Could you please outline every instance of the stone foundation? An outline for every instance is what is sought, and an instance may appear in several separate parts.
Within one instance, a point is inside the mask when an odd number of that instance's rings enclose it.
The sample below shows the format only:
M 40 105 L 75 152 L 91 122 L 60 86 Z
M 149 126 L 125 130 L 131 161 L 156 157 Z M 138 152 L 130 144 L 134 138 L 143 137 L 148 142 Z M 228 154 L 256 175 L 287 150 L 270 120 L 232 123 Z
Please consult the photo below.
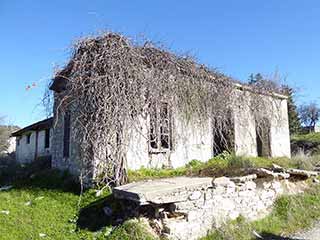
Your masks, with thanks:
M 231 178 L 223 177 L 214 179 L 210 178 L 191 178 L 183 177 L 157 180 L 135 183 L 130 184 L 114 189 L 114 194 L 116 198 L 132 201 L 142 207 L 148 206 L 154 209 L 154 214 L 149 217 L 152 226 L 162 235 L 175 240 L 197 239 L 204 236 L 214 228 L 218 228 L 224 223 L 242 216 L 250 221 L 259 219 L 264 217 L 271 212 L 273 204 L 278 197 L 283 194 L 294 194 L 303 192 L 308 186 L 304 180 L 296 181 L 291 181 L 293 178 L 279 180 L 279 178 L 257 178 L 257 175 L 253 174 L 248 176 L 236 178 Z
M 175 212 L 182 213 L 185 217 L 180 219 L 174 218 L 162 218 L 161 222 L 163 230 L 163 234 L 170 239 L 177 239 L 181 240 L 190 239 L 197 239 L 207 234 L 211 230 L 220 226 L 229 220 L 233 220 L 240 216 L 242 216 L 250 221 L 259 219 L 264 217 L 270 213 L 273 204 L 277 197 L 283 194 L 291 194 L 301 192 L 307 185 L 301 182 L 297 183 L 293 183 L 286 180 L 281 181 L 263 182 L 261 185 L 251 181 L 236 184 L 226 177 L 212 188 L 198 190 L 190 193 L 188 201 L 173 203 Z

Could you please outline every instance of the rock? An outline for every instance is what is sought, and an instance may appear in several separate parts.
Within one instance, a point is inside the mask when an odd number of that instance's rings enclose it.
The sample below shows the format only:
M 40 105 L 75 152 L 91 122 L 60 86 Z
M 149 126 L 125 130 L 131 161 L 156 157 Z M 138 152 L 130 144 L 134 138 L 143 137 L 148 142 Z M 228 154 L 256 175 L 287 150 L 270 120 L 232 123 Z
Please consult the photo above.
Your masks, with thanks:
M 9 215 L 10 211 L 6 210 L 2 210 L 0 213 L 7 215 Z
M 158 179 L 150 181 L 146 181 L 133 183 L 114 188 L 113 193 L 116 199 L 124 199 L 134 201 L 141 205 L 152 204 L 161 204 L 179 202 L 188 200 L 189 197 L 193 192 L 201 190 L 205 190 L 212 187 L 212 178 L 188 177 L 176 177 L 174 178 Z
M 254 229 L 252 232 L 254 236 L 258 239 L 265 239 L 260 235 L 259 235 Z
M 272 182 L 271 187 L 276 193 L 282 193 L 283 189 L 282 191 L 281 183 L 277 181 L 273 181 L 275 182 Z
M 292 175 L 300 176 L 309 177 L 307 178 L 314 177 L 315 177 L 319 175 L 319 173 L 315 171 L 311 171 L 296 169 L 287 169 L 286 172 Z
M 264 189 L 268 189 L 271 188 L 271 183 L 269 182 L 263 182 L 263 187 Z
M 0 191 L 6 191 L 11 189 L 14 187 L 11 185 L 7 185 L 9 186 L 4 186 L 0 188 Z
M 237 219 L 240 215 L 240 213 L 236 211 L 231 211 L 229 215 L 230 219 L 233 220 Z
M 272 199 L 275 198 L 276 194 L 275 191 L 271 190 L 266 190 L 268 191 L 263 191 L 260 197 L 261 197 L 261 200 L 264 201 L 268 199 Z
M 272 169 L 275 171 L 279 171 L 283 172 L 284 170 L 284 168 L 276 164 L 272 164 Z
M 255 190 L 256 188 L 256 183 L 252 181 L 249 181 L 245 183 L 245 186 L 247 190 Z
M 31 201 L 29 201 L 25 203 L 25 206 L 30 206 L 31 205 Z
M 235 183 L 230 180 L 230 178 L 224 177 L 220 177 L 213 180 L 213 186 L 216 187 L 235 187 Z
M 236 183 L 244 183 L 248 181 L 251 181 L 257 179 L 257 175 L 256 174 L 253 174 L 245 176 L 237 177 L 230 178 L 230 180 Z
M 102 195 L 103 191 L 104 190 L 97 190 L 95 195 L 96 197 L 100 197 Z
M 39 237 L 43 238 L 47 236 L 47 235 L 43 233 L 39 233 Z
M 271 177 L 277 179 L 286 179 L 290 177 L 290 174 L 283 172 L 279 173 L 281 172 L 273 172 L 269 170 L 263 168 L 259 168 L 255 170 L 257 171 L 256 172 L 259 177 Z
M 200 199 L 202 195 L 203 194 L 199 191 L 197 191 L 193 192 L 189 197 L 189 200 L 193 201 L 196 200 Z
M 113 212 L 112 208 L 111 208 L 107 206 L 106 205 L 103 209 L 104 212 L 106 216 L 110 217 L 110 215 L 111 217 Z
M 320 183 L 319 179 L 315 178 L 313 178 L 313 182 L 318 184 L 319 183 Z

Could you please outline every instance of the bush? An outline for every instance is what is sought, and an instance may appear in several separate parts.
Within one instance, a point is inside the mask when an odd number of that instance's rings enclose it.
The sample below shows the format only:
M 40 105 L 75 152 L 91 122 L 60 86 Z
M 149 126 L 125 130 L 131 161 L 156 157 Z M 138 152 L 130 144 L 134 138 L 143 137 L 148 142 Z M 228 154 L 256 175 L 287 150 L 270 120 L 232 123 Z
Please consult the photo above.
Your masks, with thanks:
M 154 234 L 146 221 L 136 219 L 132 219 L 125 222 L 121 225 L 113 230 L 110 235 L 106 237 L 106 240 L 152 240 L 159 239 L 156 234 Z
M 320 133 L 308 133 L 310 134 L 297 135 L 293 136 L 291 142 L 292 153 L 297 154 L 302 151 L 304 154 L 313 155 L 320 154 Z

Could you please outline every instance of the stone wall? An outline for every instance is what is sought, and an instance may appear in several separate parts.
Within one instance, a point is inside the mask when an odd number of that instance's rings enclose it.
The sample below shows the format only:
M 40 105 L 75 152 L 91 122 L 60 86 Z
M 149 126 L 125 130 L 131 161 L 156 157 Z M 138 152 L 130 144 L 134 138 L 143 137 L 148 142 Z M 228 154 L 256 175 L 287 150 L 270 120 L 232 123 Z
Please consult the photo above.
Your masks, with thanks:
M 150 224 L 161 235 L 173 240 L 194 240 L 207 235 L 208 232 L 215 228 L 219 228 L 224 224 L 241 216 L 250 221 L 257 220 L 266 216 L 271 212 L 273 204 L 278 197 L 285 194 L 294 194 L 301 193 L 310 186 L 306 182 L 306 178 L 319 176 L 317 172 L 306 171 L 294 169 L 285 170 L 276 166 L 274 171 L 263 169 L 257 169 L 255 174 L 239 177 L 230 178 L 222 177 L 214 179 L 210 178 L 198 178 L 182 177 L 162 179 L 133 183 L 115 188 L 113 191 L 114 197 L 120 201 L 125 200 L 125 207 L 132 206 L 132 211 L 137 211 L 131 216 L 146 216 L 146 208 Z M 129 207 L 124 210 L 126 213 L 131 211 Z M 317 178 L 313 181 L 318 182 Z
M 236 184 L 227 178 L 221 178 L 215 180 L 212 188 L 198 190 L 191 193 L 187 201 L 174 203 L 175 212 L 182 213 L 185 217 L 181 219 L 171 218 L 163 219 L 162 226 L 165 235 L 170 239 L 184 240 L 189 239 L 197 239 L 207 234 L 211 230 L 220 226 L 229 220 L 233 220 L 241 215 L 250 221 L 262 218 L 269 214 L 276 198 L 282 194 L 289 194 L 298 192 L 306 186 L 302 183 L 298 183 L 302 186 L 297 188 L 297 183 L 292 183 L 287 180 L 281 181 L 264 182 L 257 186 L 256 182 L 250 181 Z
M 60 99 L 65 95 L 61 94 L 55 93 L 54 96 L 55 99 L 54 104 L 54 111 L 55 115 L 53 123 L 53 131 L 51 151 L 52 159 L 52 167 L 63 170 L 67 170 L 76 175 L 78 175 L 80 170 L 79 165 L 80 160 L 79 159 L 78 143 L 75 141 L 73 127 L 74 129 L 74 116 L 70 116 L 70 123 L 71 127 L 70 134 L 71 134 L 70 139 L 70 147 L 69 145 L 70 154 L 68 158 L 63 156 L 64 140 L 64 120 L 65 112 L 58 110 L 58 104 L 60 103 Z

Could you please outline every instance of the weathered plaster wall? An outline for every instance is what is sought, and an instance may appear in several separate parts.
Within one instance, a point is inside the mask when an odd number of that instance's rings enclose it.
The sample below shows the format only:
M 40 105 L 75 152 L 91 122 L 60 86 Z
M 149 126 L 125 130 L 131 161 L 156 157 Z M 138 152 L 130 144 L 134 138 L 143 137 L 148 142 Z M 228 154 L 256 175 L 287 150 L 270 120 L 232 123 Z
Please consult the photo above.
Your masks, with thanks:
M 39 131 L 38 134 L 38 146 L 37 150 L 38 152 L 38 156 L 49 156 L 51 154 L 50 149 L 51 146 L 50 146 L 52 138 L 52 134 L 53 132 L 51 128 L 50 131 L 50 139 L 49 148 L 46 148 L 45 145 L 45 131 Z
M 35 136 L 36 136 L 35 132 L 32 132 L 31 135 L 29 144 L 27 144 L 27 135 L 24 135 L 20 137 L 20 143 L 16 145 L 16 160 L 20 163 L 29 163 L 33 161 L 34 160 L 35 152 Z
M 287 100 L 283 99 L 277 99 L 277 101 L 273 101 L 272 108 L 273 106 L 273 111 L 275 114 L 274 113 L 273 118 L 271 121 L 271 149 L 272 157 L 286 157 L 291 158 L 290 134 L 289 129 L 288 109 L 287 104 Z
M 256 126 L 254 117 L 247 102 L 250 100 L 250 93 L 241 91 L 236 91 L 236 96 L 237 100 L 234 107 L 234 124 L 235 146 L 235 151 L 236 155 L 245 156 L 257 156 L 256 133 Z
M 148 141 L 148 125 L 149 119 L 140 118 L 139 124 L 129 132 L 130 140 L 128 144 L 127 161 L 127 165 L 129 169 L 138 169 L 142 167 L 152 168 L 171 167 L 178 167 L 183 166 L 192 160 L 195 159 L 202 161 L 206 161 L 212 157 L 212 132 L 209 123 L 201 129 L 191 124 L 187 124 L 179 115 L 176 111 L 173 117 L 173 149 L 169 152 L 160 152 L 156 153 L 151 151 Z
M 179 112 L 173 109 L 172 124 L 173 149 L 170 151 L 159 152 L 155 153 L 150 149 L 148 141 L 149 135 L 149 118 L 141 116 L 137 125 L 128 127 L 127 148 L 127 168 L 135 170 L 144 167 L 148 168 L 175 167 L 183 166 L 190 161 L 194 159 L 202 161 L 206 161 L 213 157 L 213 143 L 212 128 L 209 121 L 206 125 L 200 128 L 195 124 L 188 124 L 180 117 Z M 237 155 L 252 156 L 257 156 L 256 129 L 255 119 L 248 103 L 250 99 L 250 92 L 237 90 L 236 95 L 236 103 L 234 109 L 234 125 L 229 127 L 234 129 L 235 152 Z M 287 101 L 284 99 L 272 99 L 267 96 L 261 96 L 272 103 L 269 108 L 271 121 L 271 151 L 272 157 L 290 157 L 290 143 L 288 123 Z M 79 154 L 79 145 L 73 136 L 70 140 L 70 149 L 71 153 L 68 159 L 63 158 L 63 143 L 64 115 L 63 111 L 57 114 L 57 107 L 61 94 L 55 94 L 55 113 L 57 117 L 54 123 L 53 131 L 52 150 L 52 166 L 61 169 L 68 169 L 72 172 L 77 173 L 79 169 L 79 164 L 81 161 Z M 105 154 L 105 149 L 101 149 L 101 153 L 95 153 L 97 157 L 93 157 L 93 159 L 103 159 L 103 154 Z M 71 116 L 71 137 L 73 134 L 74 120 L 74 116 Z M 99 162 L 95 161 L 93 165 L 98 166 Z
M 24 135 L 20 137 L 20 145 L 16 144 L 16 160 L 21 163 L 29 163 L 33 161 L 34 161 L 36 154 L 36 133 L 37 132 L 33 131 L 29 133 L 31 133 L 30 142 L 31 143 L 27 144 L 27 135 Z M 37 157 L 48 156 L 51 154 L 50 147 L 49 148 L 45 148 L 45 131 L 39 131 L 38 134 L 38 142 L 37 153 Z M 52 140 L 52 130 L 50 130 L 50 135 Z M 51 146 L 51 142 L 50 140 L 50 144 Z
M 250 156 L 257 157 L 257 144 L 256 140 L 257 136 L 256 131 L 256 123 L 248 102 L 243 101 L 250 101 L 251 95 L 249 92 L 245 92 L 238 90 L 236 94 L 239 100 L 235 105 L 234 111 L 235 133 L 235 151 L 237 155 Z M 269 112 L 268 116 L 270 119 L 271 126 L 270 133 L 271 157 L 291 157 L 290 138 L 288 116 L 287 99 L 274 98 L 269 96 L 261 95 L 269 109 L 264 110 Z

